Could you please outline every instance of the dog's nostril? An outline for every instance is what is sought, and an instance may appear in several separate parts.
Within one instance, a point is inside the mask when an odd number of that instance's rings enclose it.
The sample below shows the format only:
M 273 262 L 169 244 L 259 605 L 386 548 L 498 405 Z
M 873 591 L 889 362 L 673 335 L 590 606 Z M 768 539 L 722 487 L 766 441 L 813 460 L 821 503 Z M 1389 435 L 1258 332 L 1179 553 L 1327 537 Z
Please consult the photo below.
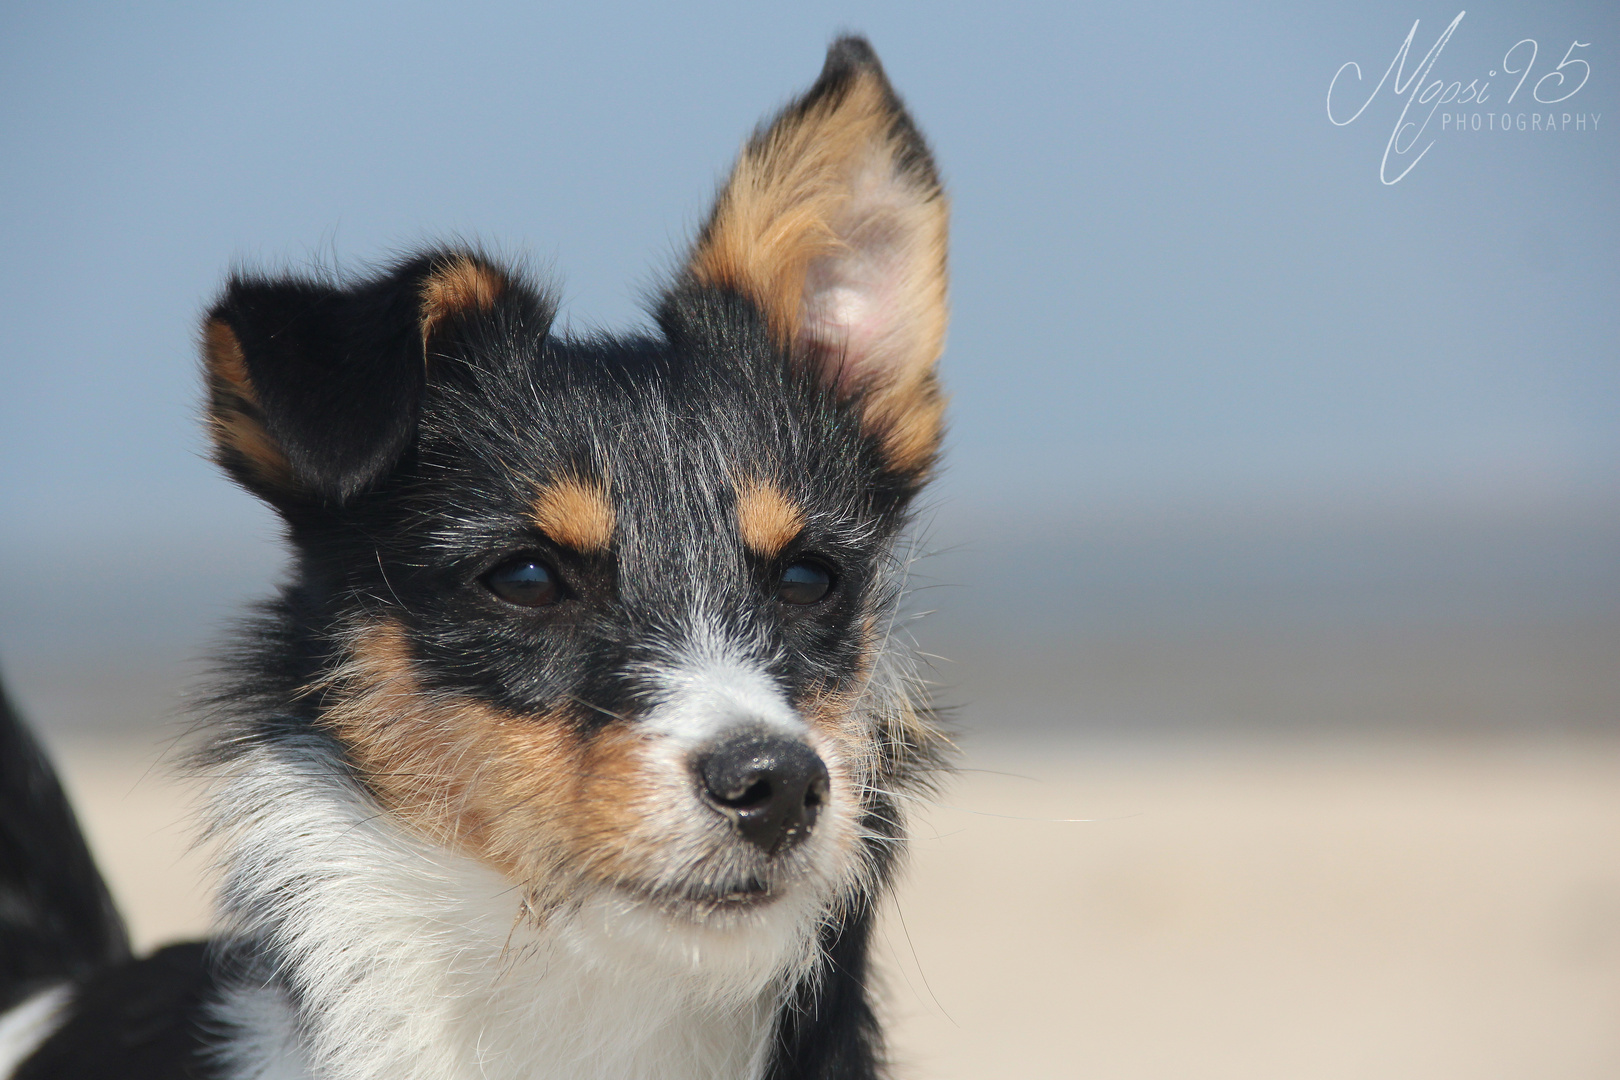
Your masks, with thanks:
M 737 795 L 715 795 L 716 801 L 740 810 L 753 808 L 767 804 L 773 796 L 773 789 L 769 781 L 763 779 L 756 782 Z
M 755 730 L 733 735 L 710 748 L 693 763 L 705 798 L 712 807 L 730 820 L 743 838 L 770 855 L 791 848 L 810 833 L 829 792 L 829 777 L 824 763 L 808 746 L 796 739 Z

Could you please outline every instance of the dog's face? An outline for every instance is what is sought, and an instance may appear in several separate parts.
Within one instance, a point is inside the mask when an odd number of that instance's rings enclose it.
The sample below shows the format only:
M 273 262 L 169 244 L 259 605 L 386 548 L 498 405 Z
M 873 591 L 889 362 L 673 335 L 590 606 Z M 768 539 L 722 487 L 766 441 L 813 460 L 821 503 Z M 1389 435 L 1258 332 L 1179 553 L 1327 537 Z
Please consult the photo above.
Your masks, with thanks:
M 289 599 L 309 661 L 303 680 L 308 728 L 331 739 L 367 791 L 406 826 L 483 860 L 520 884 L 535 917 L 590 896 L 613 896 L 703 926 L 818 911 L 877 871 L 896 828 L 892 791 L 930 763 L 936 737 L 888 671 L 885 651 L 899 585 L 896 540 L 938 448 L 942 401 L 932 372 L 944 333 L 944 199 L 926 149 L 870 54 L 855 45 L 833 53 L 818 84 L 748 145 L 692 254 L 658 308 L 659 337 L 574 342 L 551 335 L 552 304 L 524 279 L 471 252 L 432 252 L 350 286 L 295 280 L 235 279 L 204 327 L 217 459 L 285 516 L 301 561 Z

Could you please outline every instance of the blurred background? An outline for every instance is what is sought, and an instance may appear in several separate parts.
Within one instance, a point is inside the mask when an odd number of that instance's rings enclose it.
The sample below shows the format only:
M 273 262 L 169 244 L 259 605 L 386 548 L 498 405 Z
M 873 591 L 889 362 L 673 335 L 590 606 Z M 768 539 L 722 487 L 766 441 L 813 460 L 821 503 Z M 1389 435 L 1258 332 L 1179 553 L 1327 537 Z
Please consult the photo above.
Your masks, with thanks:
M 950 460 L 926 512 L 912 628 L 962 734 L 964 772 L 921 816 L 911 874 L 890 915 L 882 947 L 900 1074 L 919 1077 L 1611 1077 L 1620 1074 L 1620 412 L 1619 8 L 1601 3 L 1491 3 L 1468 9 L 1419 85 L 1489 83 L 1482 103 L 1409 106 L 1406 129 L 1384 160 L 1405 103 L 1380 77 L 1416 20 L 1407 78 L 1459 12 L 1421 0 L 1402 4 L 890 5 L 542 4 L 4 5 L 0 29 L 0 660 L 13 693 L 57 755 L 141 945 L 205 930 L 206 874 L 186 848 L 186 787 L 170 769 L 190 685 L 233 610 L 270 589 L 281 568 L 275 520 L 209 466 L 197 414 L 196 321 L 229 266 L 360 268 L 428 239 L 470 238 L 554 274 L 574 330 L 646 325 L 642 301 L 685 245 L 747 130 L 813 79 L 835 31 L 866 31 L 935 147 L 954 199 Z

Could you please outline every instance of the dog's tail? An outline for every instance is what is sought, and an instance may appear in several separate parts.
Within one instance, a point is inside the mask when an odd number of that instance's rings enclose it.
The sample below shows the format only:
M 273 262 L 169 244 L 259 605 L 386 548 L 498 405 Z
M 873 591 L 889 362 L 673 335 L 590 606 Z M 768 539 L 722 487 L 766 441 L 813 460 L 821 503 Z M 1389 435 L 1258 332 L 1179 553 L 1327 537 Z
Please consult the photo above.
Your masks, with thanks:
M 130 955 L 124 926 L 51 765 L 12 707 L 0 683 L 0 1013 L 40 989 L 55 984 L 80 981 Z

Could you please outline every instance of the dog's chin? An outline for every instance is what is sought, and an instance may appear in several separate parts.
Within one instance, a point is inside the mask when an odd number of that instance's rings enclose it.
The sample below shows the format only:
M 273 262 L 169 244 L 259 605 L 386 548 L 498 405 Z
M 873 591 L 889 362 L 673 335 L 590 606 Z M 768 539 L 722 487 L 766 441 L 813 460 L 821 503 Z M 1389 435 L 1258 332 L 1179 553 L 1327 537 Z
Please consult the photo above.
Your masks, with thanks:
M 745 935 L 758 931 L 781 933 L 825 907 L 828 899 L 817 877 L 798 868 L 770 867 L 768 873 L 749 873 L 733 878 L 645 885 L 620 882 L 615 890 L 621 898 L 654 917 L 663 920 L 673 931 L 687 928 L 709 933 Z
M 730 880 L 655 884 L 620 881 L 611 886 L 611 892 L 623 903 L 663 917 L 674 923 L 720 928 L 732 923 L 754 919 L 781 907 L 795 907 L 807 900 L 805 883 L 793 880 L 797 875 L 775 875 L 771 878 L 751 875 Z
M 675 918 L 702 924 L 711 924 L 763 911 L 783 901 L 788 889 L 755 879 L 722 886 L 689 889 L 647 898 Z
M 813 940 L 824 914 L 825 900 L 811 882 L 799 881 L 783 886 L 754 881 L 730 882 L 711 887 L 649 888 L 620 881 L 573 907 L 553 926 L 561 936 L 556 940 L 583 950 L 597 962 L 607 961 L 621 969 L 683 980 L 696 978 L 706 992 L 753 994 L 776 984 L 781 977 L 802 967 L 814 955 Z
M 690 876 L 651 878 L 623 877 L 611 883 L 612 892 L 648 911 L 659 913 L 674 923 L 721 929 L 740 924 L 793 920 L 809 907 L 824 907 L 833 874 L 825 851 L 810 849 L 763 860 L 753 853 L 721 849 L 708 861 L 699 861 Z

